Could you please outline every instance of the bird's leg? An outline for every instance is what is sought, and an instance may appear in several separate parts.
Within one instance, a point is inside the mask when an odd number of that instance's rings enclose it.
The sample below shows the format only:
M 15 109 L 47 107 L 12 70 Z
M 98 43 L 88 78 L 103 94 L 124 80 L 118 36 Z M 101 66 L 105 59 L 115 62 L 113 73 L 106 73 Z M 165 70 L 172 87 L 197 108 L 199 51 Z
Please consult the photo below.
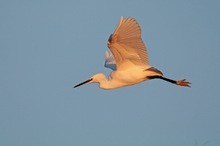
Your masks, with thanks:
M 185 86 L 190 87 L 189 83 L 190 84 L 192 83 L 185 81 L 185 79 L 176 81 L 171 79 L 166 78 L 161 76 L 149 76 L 146 78 L 153 79 L 161 79 L 174 84 L 181 86 Z

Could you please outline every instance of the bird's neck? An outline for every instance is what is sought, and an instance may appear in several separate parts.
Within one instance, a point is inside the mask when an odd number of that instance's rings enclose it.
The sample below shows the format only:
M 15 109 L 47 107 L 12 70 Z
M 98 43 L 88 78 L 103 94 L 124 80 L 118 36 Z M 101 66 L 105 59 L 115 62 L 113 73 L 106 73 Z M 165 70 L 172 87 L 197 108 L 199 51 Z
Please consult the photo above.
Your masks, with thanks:
M 108 89 L 112 89 L 114 86 L 113 87 L 111 78 L 106 78 L 106 76 L 105 75 L 101 73 L 97 79 L 96 77 L 96 81 L 94 81 L 98 83 L 100 88 L 108 90 Z
M 108 78 L 104 77 L 105 78 L 101 78 L 99 81 L 99 87 L 103 89 L 111 89 L 111 82 Z

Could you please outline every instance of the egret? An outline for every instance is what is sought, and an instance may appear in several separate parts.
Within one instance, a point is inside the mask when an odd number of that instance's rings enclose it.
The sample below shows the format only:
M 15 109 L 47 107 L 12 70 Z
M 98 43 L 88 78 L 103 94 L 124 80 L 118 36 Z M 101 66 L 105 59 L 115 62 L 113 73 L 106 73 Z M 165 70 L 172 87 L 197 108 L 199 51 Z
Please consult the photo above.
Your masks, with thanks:
M 141 29 L 138 23 L 135 19 L 130 17 L 126 19 L 121 17 L 118 25 L 114 33 L 110 35 L 107 45 L 111 52 L 111 53 L 106 52 L 106 56 L 105 67 L 112 69 L 112 71 L 107 79 L 104 74 L 100 73 L 94 75 L 87 80 L 73 87 L 75 88 L 85 84 L 95 83 L 99 83 L 99 87 L 105 89 L 111 89 L 123 87 L 133 85 L 145 81 L 153 79 L 160 79 L 181 86 L 191 87 L 190 86 L 191 83 L 186 81 L 185 79 L 176 81 L 168 78 L 163 77 L 163 73 L 159 70 L 149 64 L 147 50 L 143 41 L 141 37 Z

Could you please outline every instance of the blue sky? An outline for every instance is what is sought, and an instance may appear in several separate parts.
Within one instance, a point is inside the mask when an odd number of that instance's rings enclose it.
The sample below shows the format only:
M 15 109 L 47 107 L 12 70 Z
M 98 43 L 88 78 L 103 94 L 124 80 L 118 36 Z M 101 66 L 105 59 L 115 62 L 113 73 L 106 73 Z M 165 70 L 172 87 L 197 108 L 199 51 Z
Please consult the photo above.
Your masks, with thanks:
M 118 0 L 106 1 L 72 1 L 68 0 L 62 1 L 54 0 L 24 1 L 2 0 L 0 4 L 0 65 L 1 69 L 0 76 L 0 145 L 11 146 L 46 146 L 50 145 L 57 146 L 63 145 L 88 146 L 137 146 L 195 146 L 195 141 L 201 146 L 207 142 L 206 146 L 220 146 L 220 93 L 219 89 L 220 73 L 219 57 L 220 51 L 220 29 L 219 8 L 220 2 L 216 0 L 207 1 L 203 0 L 166 1 L 158 0 L 122 1 Z M 179 87 L 160 80 L 147 81 L 137 85 L 107 91 L 98 88 L 97 84 L 86 85 L 75 89 L 71 87 L 87 79 L 95 73 L 102 72 L 107 75 L 111 72 L 103 66 L 108 37 L 115 29 L 121 16 L 133 17 L 138 21 L 142 29 L 142 37 L 148 49 L 150 64 L 161 70 L 165 76 L 174 79 L 186 79 L 193 83 L 191 88 Z

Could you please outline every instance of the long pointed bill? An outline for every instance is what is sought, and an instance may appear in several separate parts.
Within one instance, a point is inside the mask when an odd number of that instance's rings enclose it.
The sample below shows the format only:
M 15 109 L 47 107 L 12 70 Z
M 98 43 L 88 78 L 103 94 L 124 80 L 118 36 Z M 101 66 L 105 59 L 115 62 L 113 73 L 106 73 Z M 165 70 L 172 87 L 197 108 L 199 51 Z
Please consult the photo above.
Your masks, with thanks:
M 92 78 L 90 79 L 89 79 L 73 87 L 75 88 L 85 84 L 93 80 Z

